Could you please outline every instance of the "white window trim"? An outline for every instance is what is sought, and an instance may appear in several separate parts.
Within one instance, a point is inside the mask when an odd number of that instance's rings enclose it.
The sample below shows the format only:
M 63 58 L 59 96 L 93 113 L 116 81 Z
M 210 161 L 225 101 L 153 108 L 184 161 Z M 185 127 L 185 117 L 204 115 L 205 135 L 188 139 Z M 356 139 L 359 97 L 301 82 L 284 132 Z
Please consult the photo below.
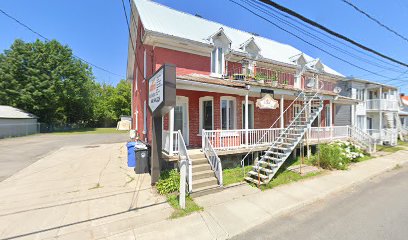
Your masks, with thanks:
M 202 105 L 204 101 L 212 101 L 212 128 L 214 131 L 214 97 L 212 96 L 204 96 L 199 98 L 199 131 L 198 136 L 200 136 L 202 135 L 203 123 L 203 109 Z
M 136 65 L 136 74 L 135 72 L 136 76 L 135 87 L 135 91 L 138 91 L 138 68 Z
M 144 51 L 144 57 L 143 72 L 143 78 L 144 76 L 143 82 L 146 78 L 146 74 L 147 68 L 146 64 L 147 66 L 147 61 L 146 48 Z
M 255 111 L 255 106 L 253 101 L 249 100 L 248 103 L 248 105 L 253 105 L 252 110 L 252 118 L 253 116 L 252 122 L 254 126 L 252 127 L 255 128 L 255 115 L 254 117 Z M 242 129 L 245 129 L 244 121 L 245 115 L 245 111 L 243 111 L 244 110 L 242 107 L 241 111 L 242 109 L 242 122 L 241 126 L 242 124 Z M 244 106 L 245 105 L 245 101 L 242 101 L 242 105 Z M 248 123 L 248 128 L 251 129 L 251 128 Z M 249 115 L 248 118 L 250 117 Z
M 227 96 L 221 96 L 220 99 L 220 109 L 219 107 L 220 113 L 220 129 L 222 129 L 222 101 L 225 100 L 232 100 L 234 103 L 234 128 L 229 128 L 224 130 L 233 130 L 237 128 L 237 108 L 236 99 L 235 97 Z M 227 115 L 227 122 L 229 125 L 229 115 Z
M 213 56 L 212 58 L 213 51 L 211 51 L 210 58 L 211 62 L 210 67 L 210 76 L 221 78 L 224 74 L 225 66 L 225 52 L 223 48 L 215 46 L 216 51 L 215 52 L 215 72 L 212 72 L 213 69 L 212 68 L 213 62 L 212 64 Z M 223 50 L 222 51 L 222 54 L 221 73 L 217 73 L 219 72 L 218 65 L 219 67 L 218 59 L 219 49 Z
M 176 96 L 176 106 L 178 102 L 179 103 L 185 103 L 186 105 L 186 131 L 187 129 L 186 139 L 184 139 L 186 144 L 189 145 L 189 138 L 190 132 L 189 125 L 189 98 L 184 96 Z M 174 120 L 173 121 L 174 123 Z

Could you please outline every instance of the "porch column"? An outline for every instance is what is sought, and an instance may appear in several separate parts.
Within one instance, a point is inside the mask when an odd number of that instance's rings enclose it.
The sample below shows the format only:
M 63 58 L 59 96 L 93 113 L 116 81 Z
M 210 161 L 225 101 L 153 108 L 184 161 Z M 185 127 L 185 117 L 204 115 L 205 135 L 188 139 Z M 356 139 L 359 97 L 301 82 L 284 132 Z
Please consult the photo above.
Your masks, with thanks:
M 382 117 L 383 113 L 382 115 L 383 98 L 383 91 L 382 87 L 380 87 L 380 91 L 379 104 L 379 136 L 381 143 L 382 141 L 382 127 L 383 129 L 382 124 L 383 126 L 382 121 Z
M 248 97 L 249 91 L 247 91 L 245 97 L 245 143 L 247 147 L 248 145 L 248 130 L 249 122 L 248 124 L 249 116 L 248 101 Z
M 174 108 L 172 108 L 169 112 L 169 118 L 168 122 L 169 132 L 169 147 L 170 145 L 169 151 L 169 155 L 172 156 L 173 154 L 173 148 L 174 142 L 173 144 L 174 139 L 173 135 L 174 129 Z
M 330 131 L 330 137 L 332 140 L 333 136 L 333 131 L 334 133 L 333 124 L 333 101 L 331 98 L 329 101 L 329 114 L 330 116 L 326 116 L 326 118 L 329 117 L 330 121 L 329 123 Z
M 280 128 L 283 129 L 284 127 L 284 113 L 283 115 L 284 109 L 284 97 L 285 96 L 281 95 L 280 104 Z

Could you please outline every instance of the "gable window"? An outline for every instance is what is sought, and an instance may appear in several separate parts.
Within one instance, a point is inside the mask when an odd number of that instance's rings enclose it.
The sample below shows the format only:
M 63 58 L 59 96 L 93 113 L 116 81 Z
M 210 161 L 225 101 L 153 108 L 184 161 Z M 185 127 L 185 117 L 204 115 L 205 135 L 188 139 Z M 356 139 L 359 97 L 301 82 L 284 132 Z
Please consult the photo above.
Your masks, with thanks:
M 221 76 L 223 74 L 224 64 L 224 56 L 223 49 L 220 47 L 218 47 L 214 49 L 213 50 L 211 53 L 211 73 L 217 75 L 217 76 Z
M 213 118 L 214 113 L 213 108 L 213 97 L 201 97 L 199 100 L 199 134 L 203 133 L 202 132 L 202 129 L 208 130 L 212 130 L 214 129 L 213 124 L 214 123 Z
M 254 129 L 254 106 L 253 102 L 248 102 L 248 128 L 250 129 Z M 245 129 L 245 102 L 243 102 L 242 107 L 242 128 Z
M 224 130 L 235 129 L 235 119 L 236 121 L 235 114 L 235 108 L 236 110 L 235 103 L 235 98 L 233 97 L 221 97 L 221 129 Z

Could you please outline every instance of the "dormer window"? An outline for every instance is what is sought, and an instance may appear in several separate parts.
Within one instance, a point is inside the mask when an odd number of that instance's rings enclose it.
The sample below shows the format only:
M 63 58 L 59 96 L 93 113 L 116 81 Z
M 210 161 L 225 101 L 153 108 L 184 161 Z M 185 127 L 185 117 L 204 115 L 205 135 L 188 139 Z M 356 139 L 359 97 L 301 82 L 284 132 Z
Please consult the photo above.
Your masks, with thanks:
M 217 47 L 215 48 L 214 48 L 211 54 L 211 73 L 220 77 L 222 76 L 225 63 L 224 60 L 224 53 L 222 48 L 221 47 Z

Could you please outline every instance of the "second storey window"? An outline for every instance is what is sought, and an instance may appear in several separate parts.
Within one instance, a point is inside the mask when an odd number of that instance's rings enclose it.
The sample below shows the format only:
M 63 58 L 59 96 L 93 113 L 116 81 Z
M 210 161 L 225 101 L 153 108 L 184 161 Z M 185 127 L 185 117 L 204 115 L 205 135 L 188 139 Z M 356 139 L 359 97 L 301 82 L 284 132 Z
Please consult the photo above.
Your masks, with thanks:
M 221 76 L 223 74 L 224 64 L 224 56 L 223 49 L 221 48 L 214 48 L 211 54 L 211 73 L 217 75 Z

